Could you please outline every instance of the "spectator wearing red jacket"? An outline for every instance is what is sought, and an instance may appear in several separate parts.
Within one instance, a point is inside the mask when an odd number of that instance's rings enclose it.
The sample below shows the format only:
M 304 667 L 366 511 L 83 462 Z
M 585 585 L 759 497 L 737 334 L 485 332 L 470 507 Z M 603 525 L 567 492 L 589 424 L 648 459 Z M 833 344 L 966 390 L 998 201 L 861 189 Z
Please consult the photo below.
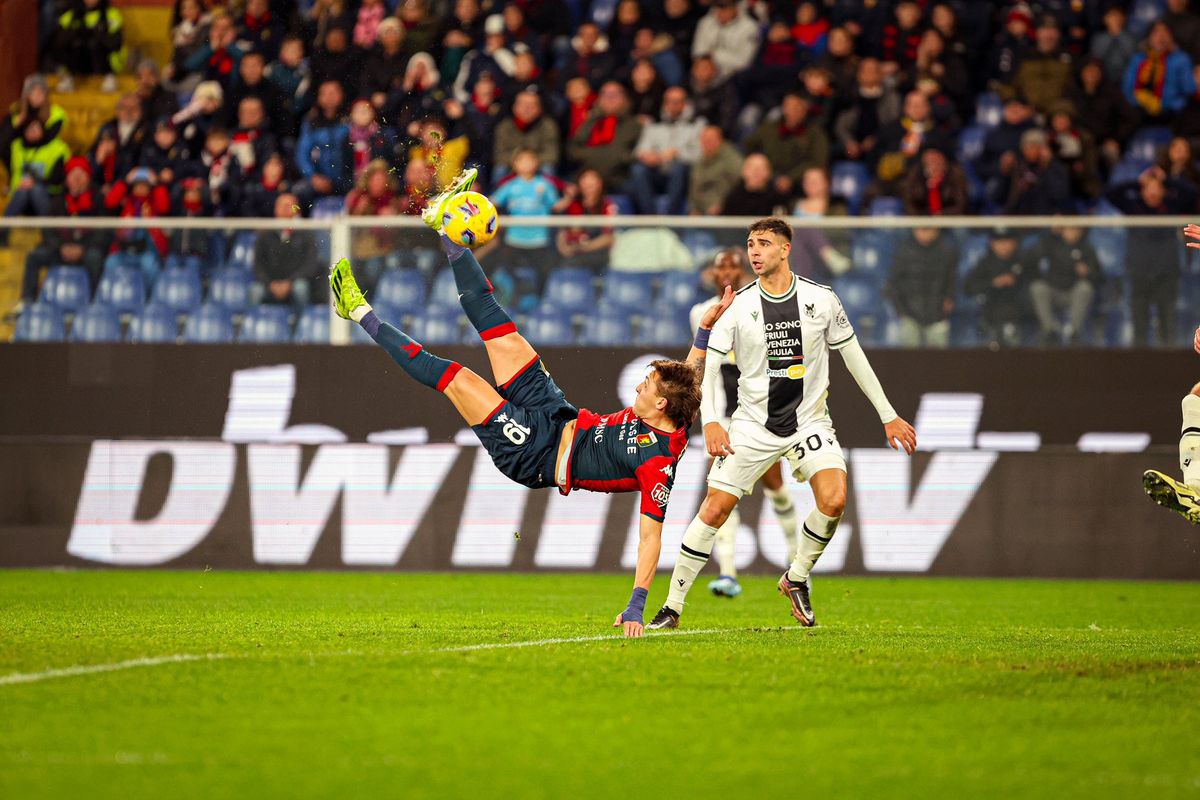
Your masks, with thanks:
M 168 188 L 158 183 L 156 176 L 147 167 L 134 168 L 123 180 L 117 180 L 105 197 L 105 209 L 121 218 L 153 218 L 170 214 L 171 204 Z M 118 229 L 105 262 L 105 270 L 117 264 L 141 268 L 148 287 L 153 285 L 161 269 L 162 260 L 169 252 L 169 239 L 160 228 L 146 229 Z

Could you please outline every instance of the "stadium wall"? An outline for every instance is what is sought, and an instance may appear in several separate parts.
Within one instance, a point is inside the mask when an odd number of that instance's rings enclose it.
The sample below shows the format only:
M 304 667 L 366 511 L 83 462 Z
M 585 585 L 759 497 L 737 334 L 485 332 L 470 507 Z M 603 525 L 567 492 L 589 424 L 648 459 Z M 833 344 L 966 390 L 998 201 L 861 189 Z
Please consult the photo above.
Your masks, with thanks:
M 15 346 L 0 348 L 0 369 L 12 377 L 0 397 L 0 566 L 129 566 L 226 568 L 616 570 L 633 564 L 637 519 L 633 496 L 531 492 L 501 478 L 441 397 L 412 384 L 371 347 Z M 1163 351 L 1061 351 L 982 352 L 877 351 L 872 357 L 897 409 L 916 422 L 924 451 L 911 460 L 881 448 L 878 423 L 850 379 L 835 367 L 831 403 L 850 465 L 851 488 L 847 518 L 819 567 L 828 572 L 993 576 L 1200 578 L 1195 528 L 1148 503 L 1139 487 L 1145 467 L 1174 468 L 1179 399 L 1195 378 L 1195 357 Z M 544 360 L 574 403 L 609 410 L 624 402 L 654 354 L 639 350 L 547 349 Z M 758 492 L 745 503 L 738 556 L 748 571 L 773 572 L 785 562 L 783 538 Z M 697 447 L 680 464 L 664 537 L 663 566 L 672 564 L 683 528 L 701 499 L 706 462 Z M 485 361 L 479 348 L 444 349 L 470 366 Z M 790 484 L 802 514 L 813 504 L 806 486 Z

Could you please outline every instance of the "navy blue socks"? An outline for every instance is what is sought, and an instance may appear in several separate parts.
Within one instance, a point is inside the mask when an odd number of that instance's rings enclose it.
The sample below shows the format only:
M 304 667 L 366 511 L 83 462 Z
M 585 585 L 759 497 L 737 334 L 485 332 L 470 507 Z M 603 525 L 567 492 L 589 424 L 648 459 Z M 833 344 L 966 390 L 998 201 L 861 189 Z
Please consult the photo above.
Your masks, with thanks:
M 493 287 L 486 277 L 481 266 L 469 249 L 461 247 L 443 236 L 442 241 L 450 261 L 464 312 L 483 340 L 488 340 L 516 332 L 516 327 L 508 315 L 495 299 Z
M 381 320 L 372 310 L 364 316 L 360 323 L 367 332 L 409 375 L 422 384 L 443 393 L 462 368 L 460 364 L 433 355 L 399 329 Z

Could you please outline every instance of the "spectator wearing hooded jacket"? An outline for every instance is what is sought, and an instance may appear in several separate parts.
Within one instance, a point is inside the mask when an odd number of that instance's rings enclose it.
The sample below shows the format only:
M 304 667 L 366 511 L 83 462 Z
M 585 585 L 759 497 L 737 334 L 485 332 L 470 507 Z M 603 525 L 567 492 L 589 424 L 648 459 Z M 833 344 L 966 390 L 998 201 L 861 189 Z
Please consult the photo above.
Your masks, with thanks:
M 670 214 L 684 213 L 690 169 L 700 157 L 700 137 L 706 121 L 694 119 L 686 89 L 676 86 L 664 92 L 662 107 L 658 120 L 643 127 L 634 153 L 636 160 L 631 167 L 629 189 L 638 213 L 650 214 L 655 212 L 654 197 L 661 192 L 665 192 Z
M 319 86 L 316 105 L 302 123 L 296 149 L 296 165 L 303 179 L 296 185 L 296 192 L 305 207 L 309 207 L 317 198 L 344 195 L 353 185 L 353 162 L 349 140 L 349 128 L 342 114 L 344 96 L 340 83 L 330 79 Z

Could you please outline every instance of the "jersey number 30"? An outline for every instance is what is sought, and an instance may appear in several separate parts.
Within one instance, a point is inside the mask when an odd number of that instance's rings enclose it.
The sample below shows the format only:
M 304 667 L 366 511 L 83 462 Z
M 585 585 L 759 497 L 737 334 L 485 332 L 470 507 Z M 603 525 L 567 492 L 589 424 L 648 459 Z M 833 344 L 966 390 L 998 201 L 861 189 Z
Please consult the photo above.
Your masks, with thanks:
M 502 432 L 513 444 L 518 446 L 522 445 L 526 442 L 531 429 L 511 420 L 503 426 Z

